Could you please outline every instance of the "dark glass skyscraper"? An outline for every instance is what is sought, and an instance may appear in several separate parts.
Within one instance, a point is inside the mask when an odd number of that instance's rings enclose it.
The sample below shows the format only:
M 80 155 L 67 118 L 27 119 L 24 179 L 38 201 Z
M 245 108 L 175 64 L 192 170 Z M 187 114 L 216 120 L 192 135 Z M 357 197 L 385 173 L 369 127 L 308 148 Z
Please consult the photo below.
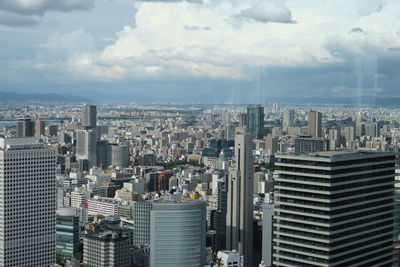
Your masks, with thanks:
M 259 105 L 254 105 L 256 106 L 249 106 L 247 109 L 247 124 L 246 126 L 247 132 L 253 136 L 253 138 L 262 139 L 264 135 L 264 108 Z

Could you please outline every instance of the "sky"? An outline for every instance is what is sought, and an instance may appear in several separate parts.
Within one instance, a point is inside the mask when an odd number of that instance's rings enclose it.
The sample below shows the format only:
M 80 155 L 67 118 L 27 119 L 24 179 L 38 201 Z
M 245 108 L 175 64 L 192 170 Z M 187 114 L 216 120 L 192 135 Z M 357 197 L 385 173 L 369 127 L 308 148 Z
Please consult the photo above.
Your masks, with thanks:
M 97 100 L 171 100 L 250 103 L 265 103 L 272 99 L 285 98 L 341 98 L 367 96 L 380 97 L 400 97 L 400 0 L 157 0 L 0 0 L 0 91 L 50 93 L 80 95 Z

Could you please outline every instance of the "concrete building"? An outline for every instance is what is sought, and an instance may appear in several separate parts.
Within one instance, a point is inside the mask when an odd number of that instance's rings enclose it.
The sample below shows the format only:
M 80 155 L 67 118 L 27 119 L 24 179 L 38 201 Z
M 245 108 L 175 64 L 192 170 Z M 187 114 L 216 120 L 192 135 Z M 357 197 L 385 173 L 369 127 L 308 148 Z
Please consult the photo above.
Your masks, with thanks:
M 97 107 L 94 105 L 85 104 L 83 107 L 82 111 L 81 120 L 82 126 L 91 128 L 95 128 L 97 124 Z
M 84 240 L 83 263 L 85 267 L 131 267 L 132 258 L 131 253 L 131 238 L 130 229 L 125 228 L 118 226 L 119 222 L 117 219 L 116 221 L 109 222 L 116 225 L 114 226 L 99 225 L 100 229 L 94 229 L 94 231 L 90 231 L 85 235 Z
M 226 229 L 227 233 L 226 238 L 226 244 L 227 250 L 237 250 L 244 258 L 244 267 L 252 267 L 253 251 L 253 197 L 254 159 L 252 153 L 253 144 L 251 135 L 247 134 L 244 135 L 238 134 L 235 139 L 235 165 L 229 171 L 228 185 L 227 216 Z
M 268 135 L 265 139 L 265 150 L 267 154 L 274 154 L 279 151 L 278 140 L 279 140 L 278 137 L 273 137 L 275 136 Z
M 294 126 L 294 110 L 286 110 L 283 114 L 282 126 L 285 128 L 292 127 Z
M 129 149 L 127 145 L 111 145 L 111 165 L 117 167 L 125 167 L 129 165 Z
M 307 153 L 321 151 L 325 151 L 330 149 L 330 142 L 328 139 L 322 138 L 314 138 L 307 136 L 301 136 L 294 139 L 295 153 Z
M 35 132 L 35 137 L 41 138 L 40 137 L 45 135 L 45 121 L 40 120 L 36 120 L 35 123 L 35 129 L 34 134 Z
M 153 206 L 150 215 L 150 267 L 203 267 L 205 263 L 206 229 L 206 202 L 201 200 L 185 199 L 177 201 L 161 199 L 153 202 Z
M 264 108 L 258 105 L 254 106 L 249 106 L 247 109 L 247 122 L 246 127 L 247 133 L 251 134 L 253 138 L 260 139 L 262 139 L 264 135 Z
M 87 160 L 89 169 L 97 165 L 96 141 L 96 132 L 93 130 L 78 130 L 76 133 L 77 137 L 76 144 L 76 153 L 79 160 Z
M 16 123 L 16 136 L 17 138 L 32 137 L 34 136 L 34 132 L 35 126 L 34 122 L 29 118 L 21 118 L 23 119 L 19 119 Z
M 263 207 L 262 228 L 262 259 L 265 265 L 269 267 L 273 266 L 272 264 L 273 240 L 273 224 L 274 208 L 274 204 L 273 204 L 269 202 L 265 202 L 267 203 L 263 203 Z
M 274 266 L 382 266 L 393 267 L 394 199 L 394 179 L 395 155 L 390 153 L 359 151 L 329 151 L 302 155 L 276 155 L 279 176 L 275 178 L 275 200 L 274 247 L 273 262 Z
M 314 111 L 311 110 L 308 114 L 308 121 L 309 131 L 309 135 L 313 137 L 323 137 L 322 132 L 322 115 L 320 112 Z
M 0 238 L 0 267 L 26 267 L 30 266 L 47 267 L 55 263 L 56 207 L 57 202 L 56 179 L 56 151 L 46 146 L 35 138 L 23 138 L 7 139 L 0 136 Z
M 241 255 L 235 251 L 218 251 L 217 256 L 217 266 L 222 267 L 241 267 Z
M 356 136 L 356 134 L 354 126 L 349 125 L 344 127 L 344 135 L 347 142 L 354 141 Z

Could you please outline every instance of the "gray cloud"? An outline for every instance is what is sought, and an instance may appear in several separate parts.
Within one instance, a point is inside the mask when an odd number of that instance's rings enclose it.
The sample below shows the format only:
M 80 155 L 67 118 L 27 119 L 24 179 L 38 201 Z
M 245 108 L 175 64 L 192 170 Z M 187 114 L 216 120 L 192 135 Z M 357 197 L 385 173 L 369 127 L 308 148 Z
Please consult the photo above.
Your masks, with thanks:
M 355 27 L 351 29 L 350 32 L 351 33 L 363 33 L 364 31 L 359 27 Z
M 87 10 L 93 8 L 94 4 L 94 0 L 45 0 L 41 1 L 29 0 L 0 0 L 0 10 L 2 10 L 22 15 L 42 15 L 48 11 L 56 11 L 69 12 L 75 10 Z
M 208 26 L 202 27 L 204 26 L 193 26 L 185 25 L 184 28 L 185 30 L 190 31 L 210 31 L 211 29 L 212 28 Z
M 238 16 L 239 17 L 250 19 L 258 22 L 269 23 L 267 22 L 286 23 L 297 23 L 292 18 L 291 12 L 283 3 L 276 1 L 266 0 L 262 0 L 257 3 L 249 8 L 242 10 Z
M 0 25 L 3 25 L 11 27 L 32 27 L 38 25 L 41 21 L 33 17 L 20 15 L 18 14 L 14 14 L 7 12 L 1 12 L 0 10 Z

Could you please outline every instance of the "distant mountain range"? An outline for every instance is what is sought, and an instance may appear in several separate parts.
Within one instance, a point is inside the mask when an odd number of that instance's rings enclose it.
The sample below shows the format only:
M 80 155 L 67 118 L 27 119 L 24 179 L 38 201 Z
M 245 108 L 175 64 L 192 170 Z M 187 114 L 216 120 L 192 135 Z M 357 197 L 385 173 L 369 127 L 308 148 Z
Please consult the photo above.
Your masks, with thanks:
M 91 100 L 85 97 L 78 96 L 64 95 L 49 93 L 48 94 L 30 93 L 28 94 L 20 93 L 0 92 L 0 102 L 61 102 L 68 103 L 87 102 L 91 102 Z

